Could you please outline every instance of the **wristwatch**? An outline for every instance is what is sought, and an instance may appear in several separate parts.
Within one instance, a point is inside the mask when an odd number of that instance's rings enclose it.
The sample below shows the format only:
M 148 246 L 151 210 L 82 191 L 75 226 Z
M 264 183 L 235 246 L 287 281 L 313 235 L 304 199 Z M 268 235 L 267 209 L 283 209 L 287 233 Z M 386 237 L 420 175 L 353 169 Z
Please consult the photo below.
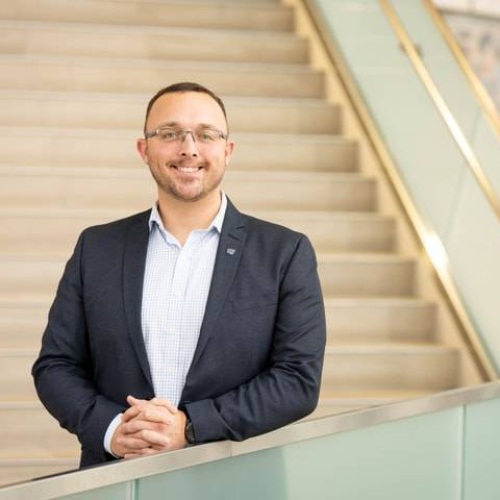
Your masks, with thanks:
M 193 425 L 190 419 L 188 418 L 186 422 L 185 431 L 185 435 L 186 441 L 190 444 L 195 444 L 195 438 Z

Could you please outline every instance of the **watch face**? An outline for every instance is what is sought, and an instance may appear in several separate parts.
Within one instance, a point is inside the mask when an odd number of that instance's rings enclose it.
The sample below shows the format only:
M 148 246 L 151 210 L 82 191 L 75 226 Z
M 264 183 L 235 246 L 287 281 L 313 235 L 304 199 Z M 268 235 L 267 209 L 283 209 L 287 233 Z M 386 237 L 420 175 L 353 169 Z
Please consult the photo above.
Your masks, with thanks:
M 187 440 L 189 444 L 194 444 L 195 441 L 194 434 L 193 426 L 191 421 L 189 421 L 186 426 L 185 434 L 186 440 Z

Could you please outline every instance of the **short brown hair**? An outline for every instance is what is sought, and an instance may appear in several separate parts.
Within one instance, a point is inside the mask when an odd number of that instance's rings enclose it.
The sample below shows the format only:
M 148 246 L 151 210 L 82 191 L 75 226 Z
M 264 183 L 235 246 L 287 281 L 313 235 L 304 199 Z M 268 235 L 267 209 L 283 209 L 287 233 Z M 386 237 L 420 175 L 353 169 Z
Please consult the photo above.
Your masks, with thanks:
M 150 112 L 155 102 L 162 96 L 169 93 L 179 93 L 192 92 L 205 93 L 215 100 L 220 107 L 224 115 L 227 125 L 227 116 L 225 107 L 223 101 L 213 92 L 200 84 L 192 82 L 180 82 L 168 86 L 159 90 L 150 100 L 147 107 L 144 125 L 144 133 L 146 134 L 147 119 L 148 119 Z

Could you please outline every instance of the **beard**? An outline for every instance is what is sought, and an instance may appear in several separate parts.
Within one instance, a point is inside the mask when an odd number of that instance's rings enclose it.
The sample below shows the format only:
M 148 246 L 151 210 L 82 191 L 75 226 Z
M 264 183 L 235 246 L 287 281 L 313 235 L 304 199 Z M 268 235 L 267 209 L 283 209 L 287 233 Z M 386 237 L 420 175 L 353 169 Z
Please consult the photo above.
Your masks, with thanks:
M 217 164 L 208 166 L 202 163 L 195 163 L 184 161 L 178 161 L 168 163 L 163 165 L 158 162 L 148 163 L 151 174 L 155 181 L 159 189 L 169 196 L 179 201 L 188 202 L 196 202 L 206 197 L 220 186 L 224 173 L 224 168 L 219 169 Z M 197 174 L 191 179 L 182 179 L 182 177 L 178 177 L 174 167 L 197 167 L 202 169 L 201 175 Z M 220 174 L 216 175 L 219 170 Z

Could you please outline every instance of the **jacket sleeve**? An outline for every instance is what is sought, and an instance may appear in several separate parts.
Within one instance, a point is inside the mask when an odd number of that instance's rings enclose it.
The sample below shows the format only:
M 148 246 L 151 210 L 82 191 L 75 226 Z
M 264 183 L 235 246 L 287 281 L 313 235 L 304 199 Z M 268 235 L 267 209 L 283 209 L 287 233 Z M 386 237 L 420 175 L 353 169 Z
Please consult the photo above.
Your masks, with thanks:
M 58 287 L 55 299 L 49 313 L 48 324 L 43 336 L 41 350 L 32 370 L 37 392 L 42 402 L 47 409 L 59 422 L 62 427 L 77 435 L 82 447 L 104 458 L 103 440 L 108 425 L 118 413 L 122 412 L 124 408 L 99 394 L 92 380 L 92 366 L 82 297 L 83 293 L 82 266 L 85 235 L 85 230 L 78 240 L 74 253 L 66 265 L 64 273 Z
M 282 279 L 274 331 L 274 339 L 272 353 L 268 368 L 246 383 L 216 398 L 187 403 L 185 408 L 192 422 L 196 443 L 224 439 L 238 441 L 273 430 L 306 416 L 314 410 L 318 402 L 326 339 L 325 312 L 314 251 L 308 239 L 302 235 Z

